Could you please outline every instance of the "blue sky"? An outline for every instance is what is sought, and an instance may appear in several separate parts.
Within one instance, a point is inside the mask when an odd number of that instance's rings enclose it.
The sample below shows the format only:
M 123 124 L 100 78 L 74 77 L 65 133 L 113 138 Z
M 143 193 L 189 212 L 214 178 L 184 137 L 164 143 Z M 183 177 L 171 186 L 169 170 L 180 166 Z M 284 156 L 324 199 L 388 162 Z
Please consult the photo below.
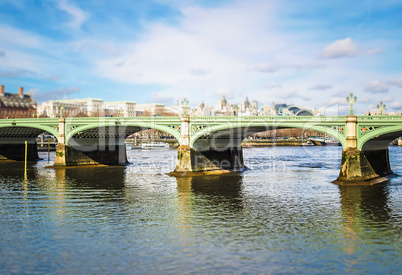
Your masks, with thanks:
M 92 0 L 81 1 L 75 0 L 0 0 L 0 84 L 5 85 L 6 92 L 17 92 L 20 85 L 32 93 L 38 102 L 54 99 L 101 98 L 107 101 L 127 100 L 139 103 L 157 102 L 171 105 L 187 96 L 192 107 L 203 102 L 213 106 L 224 94 L 230 103 L 241 103 L 246 97 L 264 104 L 285 103 L 318 109 L 327 114 L 345 114 L 349 111 L 345 97 L 352 92 L 358 97 L 355 108 L 357 114 L 375 110 L 381 100 L 387 105 L 387 111 L 402 111 L 402 16 L 402 1 L 388 0 L 381 1 L 249 0 L 153 0 L 116 0 L 112 1 Z

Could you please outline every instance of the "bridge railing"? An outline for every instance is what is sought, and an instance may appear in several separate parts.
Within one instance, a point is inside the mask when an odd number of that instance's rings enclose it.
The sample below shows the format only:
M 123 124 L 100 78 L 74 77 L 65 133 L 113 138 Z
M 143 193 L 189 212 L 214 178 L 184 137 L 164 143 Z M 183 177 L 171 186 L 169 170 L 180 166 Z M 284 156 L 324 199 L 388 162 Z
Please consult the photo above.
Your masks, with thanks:
M 78 121 L 85 121 L 91 123 L 89 122 L 98 121 L 114 121 L 118 120 L 131 121 L 180 121 L 180 117 L 176 116 L 153 116 L 147 117 L 143 116 L 145 117 L 67 117 L 66 120 L 71 121 L 71 120 Z
M 15 121 L 23 123 L 42 122 L 57 122 L 58 120 L 58 118 L 8 118 L 6 119 L 0 119 L 0 124 L 2 124 L 10 122 Z
M 204 121 L 204 122 L 209 121 L 218 122 L 241 121 L 270 121 L 274 122 L 278 121 L 293 122 L 332 122 L 341 123 L 346 121 L 346 116 L 193 116 L 189 118 L 191 122 Z
M 329 121 L 333 122 L 338 121 L 345 121 L 346 116 L 191 116 L 190 121 L 202 120 L 203 121 L 248 121 L 253 120 L 276 121 Z M 151 116 L 147 117 L 142 117 L 66 117 L 65 120 L 79 120 L 91 122 L 92 121 L 107 120 L 105 121 L 124 120 L 151 121 L 175 121 L 180 120 L 180 116 Z M 0 123 L 6 123 L 11 121 L 28 122 L 36 122 L 57 121 L 59 118 L 11 118 L 9 119 L 0 119 Z M 360 119 L 367 119 L 398 120 L 402 120 L 402 116 L 359 116 Z
M 394 121 L 402 121 L 402 115 L 371 115 L 367 116 L 357 116 L 358 122 L 362 122 L 363 121 L 367 122 L 374 121 L 378 122 L 379 121 L 387 121 L 385 122 Z

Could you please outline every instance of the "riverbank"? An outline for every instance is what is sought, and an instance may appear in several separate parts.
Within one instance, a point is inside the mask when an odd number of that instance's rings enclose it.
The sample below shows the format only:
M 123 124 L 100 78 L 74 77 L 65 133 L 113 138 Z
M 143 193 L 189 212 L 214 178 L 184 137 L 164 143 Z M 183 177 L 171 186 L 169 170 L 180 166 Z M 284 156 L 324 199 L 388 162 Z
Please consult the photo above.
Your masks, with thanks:
M 302 146 L 304 145 L 306 141 L 300 140 L 274 140 L 262 139 L 260 140 L 246 140 L 242 142 L 242 146 L 246 147 L 250 146 L 255 147 L 276 146 Z
M 247 147 L 254 147 L 275 146 L 303 146 L 306 142 L 306 140 L 298 140 L 292 139 L 294 140 L 288 139 L 290 140 L 282 139 L 278 140 L 266 139 L 261 139 L 249 140 L 247 139 L 242 142 L 242 146 Z M 144 143 L 155 142 L 163 142 L 168 143 L 170 147 L 180 146 L 179 145 L 176 139 L 137 139 L 137 145 L 140 145 Z M 128 139 L 126 141 L 127 144 L 134 144 L 134 140 Z

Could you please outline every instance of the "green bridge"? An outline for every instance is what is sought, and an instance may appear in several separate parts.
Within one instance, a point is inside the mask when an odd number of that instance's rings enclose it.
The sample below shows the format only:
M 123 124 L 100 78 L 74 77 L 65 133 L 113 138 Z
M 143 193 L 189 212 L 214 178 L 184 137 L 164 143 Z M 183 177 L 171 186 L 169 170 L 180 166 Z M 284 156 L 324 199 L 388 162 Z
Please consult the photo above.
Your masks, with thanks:
M 24 160 L 25 140 L 28 144 L 29 160 L 38 159 L 36 136 L 45 132 L 52 134 L 57 138 L 56 158 L 54 166 L 71 166 L 104 164 L 111 165 L 128 163 L 124 141 L 131 134 L 148 129 L 156 129 L 174 136 L 179 141 L 177 164 L 174 173 L 178 174 L 207 173 L 217 173 L 244 169 L 243 157 L 241 143 L 245 138 L 256 133 L 271 130 L 294 128 L 313 130 L 336 138 L 343 146 L 341 166 L 338 183 L 349 183 L 372 182 L 392 173 L 390 166 L 388 146 L 392 140 L 402 136 L 402 116 L 390 116 L 271 116 L 239 117 L 235 116 L 203 117 L 81 117 L 51 118 L 0 119 L 0 159 Z

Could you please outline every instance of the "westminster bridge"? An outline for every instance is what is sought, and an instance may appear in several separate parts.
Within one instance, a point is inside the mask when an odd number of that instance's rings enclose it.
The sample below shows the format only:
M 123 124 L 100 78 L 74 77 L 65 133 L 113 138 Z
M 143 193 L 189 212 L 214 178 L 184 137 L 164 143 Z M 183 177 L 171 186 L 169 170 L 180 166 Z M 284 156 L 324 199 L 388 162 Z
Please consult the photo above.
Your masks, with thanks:
M 25 141 L 28 145 L 28 160 L 38 160 L 36 141 L 38 135 L 46 132 L 55 136 L 58 142 L 54 167 L 107 164 L 111 165 L 128 163 L 124 141 L 132 134 L 146 129 L 155 129 L 171 135 L 179 141 L 176 169 L 173 174 L 216 173 L 245 169 L 241 143 L 247 137 L 262 131 L 295 128 L 317 131 L 333 137 L 343 145 L 342 160 L 338 182 L 345 183 L 356 183 L 374 181 L 392 173 L 390 165 L 388 147 L 391 141 L 402 136 L 402 116 L 264 116 L 242 117 L 235 116 L 173 117 L 77 117 L 53 118 L 0 119 L 0 159 L 24 160 Z

